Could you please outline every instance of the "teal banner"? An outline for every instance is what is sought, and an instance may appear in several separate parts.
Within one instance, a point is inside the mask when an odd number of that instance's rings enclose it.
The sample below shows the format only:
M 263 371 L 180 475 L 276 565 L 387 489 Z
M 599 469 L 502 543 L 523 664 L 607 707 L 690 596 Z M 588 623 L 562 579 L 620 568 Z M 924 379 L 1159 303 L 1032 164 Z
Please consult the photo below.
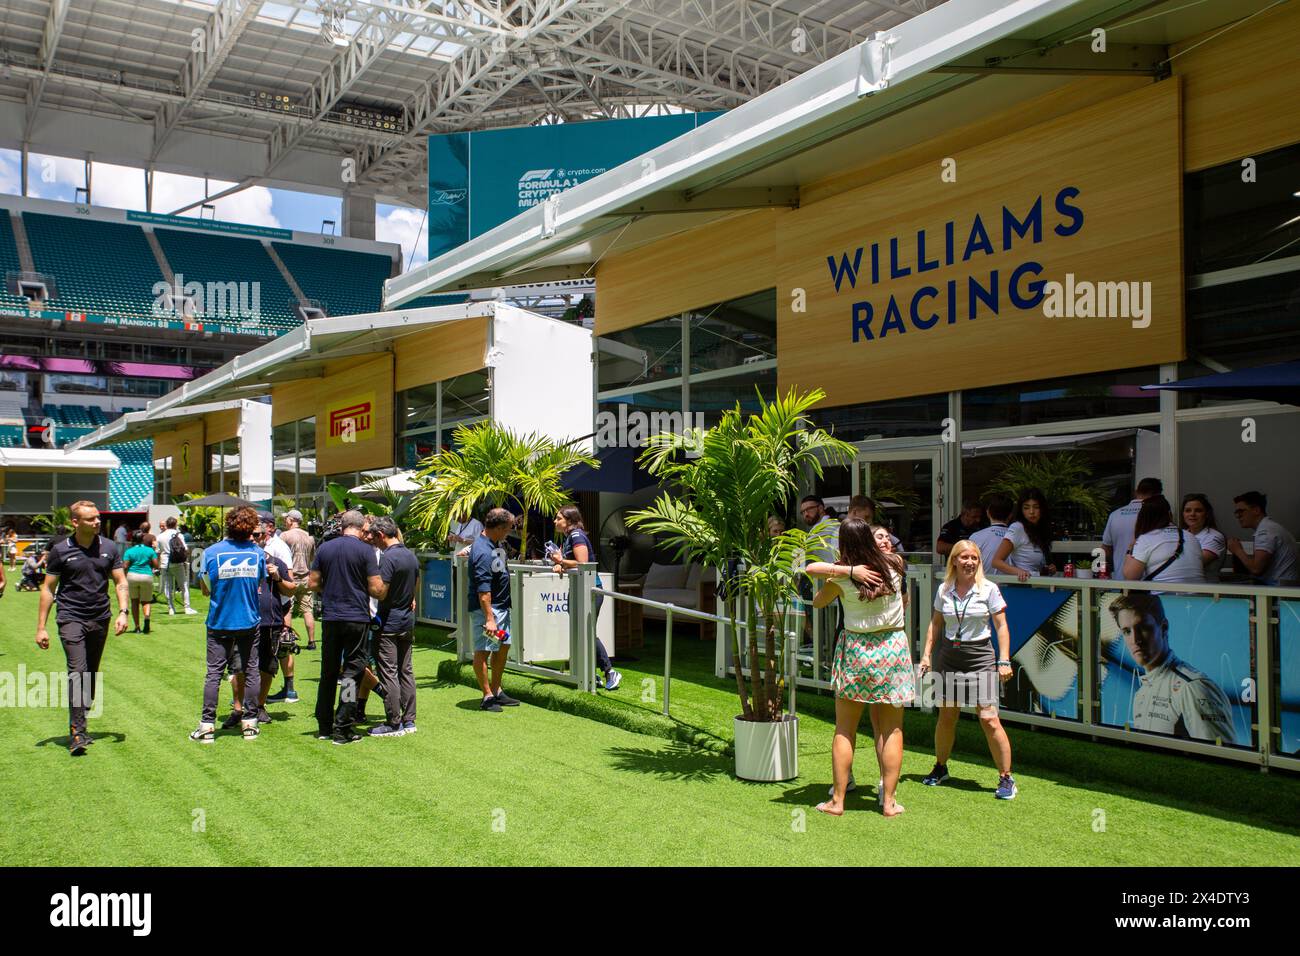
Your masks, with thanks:
M 292 240 L 293 232 L 289 230 L 230 222 L 189 217 L 185 217 L 128 210 L 127 221 L 155 225 L 193 229 L 219 233 L 241 235 L 253 237 Z
M 633 119 L 590 121 L 429 136 L 429 216 L 428 249 L 431 260 L 509 220 L 550 197 L 624 163 L 719 116 L 720 111 Z

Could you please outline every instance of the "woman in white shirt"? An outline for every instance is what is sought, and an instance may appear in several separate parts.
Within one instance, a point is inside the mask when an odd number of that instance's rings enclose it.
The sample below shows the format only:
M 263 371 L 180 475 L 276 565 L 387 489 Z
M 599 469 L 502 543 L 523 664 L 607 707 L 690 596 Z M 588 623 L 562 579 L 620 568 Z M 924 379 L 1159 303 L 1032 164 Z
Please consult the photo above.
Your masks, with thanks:
M 1200 545 L 1206 580 L 1210 582 L 1218 582 L 1227 551 L 1226 537 L 1218 529 L 1212 505 L 1204 494 L 1192 493 L 1184 496 L 1181 509 L 1181 527 L 1196 536 Z
M 806 570 L 810 575 L 829 578 L 815 597 L 814 607 L 824 607 L 839 598 L 843 608 L 844 634 L 837 644 L 833 667 L 833 686 L 836 698 L 836 728 L 832 746 L 833 792 L 830 800 L 817 805 L 817 810 L 833 815 L 842 815 L 853 758 L 857 730 L 864 708 L 869 709 L 882 781 L 884 815 L 891 818 L 904 812 L 895 795 L 903 754 L 903 706 L 915 699 L 915 681 L 904 623 L 906 600 L 903 558 L 880 550 L 869 524 L 861 519 L 847 518 L 839 528 L 839 565 L 822 562 L 811 563 Z M 853 571 L 866 567 L 877 584 L 858 584 Z
M 1125 559 L 1124 572 L 1126 580 L 1140 580 L 1167 583 L 1205 583 L 1204 564 L 1200 542 L 1191 532 L 1174 525 L 1170 502 L 1162 495 L 1154 495 L 1144 500 L 1135 521 L 1133 549 Z
M 977 706 L 979 719 L 1000 778 L 994 794 L 1000 799 L 1013 799 L 1018 791 L 1011 773 L 1011 747 L 998 715 L 999 684 L 1011 678 L 1009 631 L 1005 615 L 1006 603 L 997 585 L 984 577 L 982 557 L 978 545 L 968 539 L 955 542 L 949 554 L 945 579 L 936 592 L 933 612 L 920 662 L 921 675 L 933 670 L 940 709 L 935 731 L 935 766 L 922 783 L 936 787 L 948 779 L 947 762 L 953 746 L 961 706 Z M 995 654 L 993 635 L 996 631 L 997 647 Z
M 1020 497 L 1016 513 L 1016 520 L 1011 524 L 992 561 L 993 568 L 1002 573 L 1013 575 L 1023 582 L 1036 575 L 1050 576 L 1056 572 L 1051 553 L 1051 518 L 1045 495 L 1039 489 L 1027 489 Z

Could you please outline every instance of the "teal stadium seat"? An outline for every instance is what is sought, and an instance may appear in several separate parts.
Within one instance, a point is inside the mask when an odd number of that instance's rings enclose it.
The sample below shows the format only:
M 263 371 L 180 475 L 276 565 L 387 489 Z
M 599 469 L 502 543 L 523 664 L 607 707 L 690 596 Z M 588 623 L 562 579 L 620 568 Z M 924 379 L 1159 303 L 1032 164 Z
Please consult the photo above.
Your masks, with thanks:
M 376 312 L 380 310 L 384 281 L 390 277 L 392 261 L 389 257 L 376 254 L 275 242 L 273 247 L 306 296 L 322 303 L 328 315 L 335 316 Z
M 10 272 L 20 272 L 22 268 L 16 245 L 9 211 L 0 207 L 0 306 L 6 309 L 27 310 L 27 300 L 23 297 L 11 294 L 2 284 L 3 276 Z
M 49 301 L 50 308 L 66 311 L 87 312 L 119 317 L 149 317 L 153 315 L 154 287 L 163 278 L 143 231 L 136 225 L 26 212 L 23 219 L 34 263 L 38 272 L 53 275 L 57 284 L 57 296 Z
M 278 269 L 259 240 L 164 229 L 156 229 L 155 234 L 174 273 L 183 275 L 186 283 L 194 281 L 206 283 L 259 282 L 259 320 L 245 327 L 250 334 L 279 335 L 302 324 L 293 311 L 295 297 Z M 239 317 L 211 316 L 212 320 L 231 325 L 240 325 Z
M 104 447 L 119 457 L 121 465 L 110 474 L 109 493 L 109 511 L 135 511 L 147 506 L 153 500 L 154 486 L 153 445 L 151 438 L 134 441 L 112 444 Z

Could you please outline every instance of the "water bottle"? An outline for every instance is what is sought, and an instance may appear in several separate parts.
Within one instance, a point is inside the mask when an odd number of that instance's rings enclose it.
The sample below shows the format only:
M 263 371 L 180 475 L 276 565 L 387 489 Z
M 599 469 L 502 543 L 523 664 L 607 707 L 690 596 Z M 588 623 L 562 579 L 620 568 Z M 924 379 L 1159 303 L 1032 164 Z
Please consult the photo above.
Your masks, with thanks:
M 499 650 L 501 645 L 501 641 L 506 637 L 506 631 L 500 628 L 493 630 L 484 625 L 484 632 L 487 637 L 489 646 L 488 651 L 493 653 Z

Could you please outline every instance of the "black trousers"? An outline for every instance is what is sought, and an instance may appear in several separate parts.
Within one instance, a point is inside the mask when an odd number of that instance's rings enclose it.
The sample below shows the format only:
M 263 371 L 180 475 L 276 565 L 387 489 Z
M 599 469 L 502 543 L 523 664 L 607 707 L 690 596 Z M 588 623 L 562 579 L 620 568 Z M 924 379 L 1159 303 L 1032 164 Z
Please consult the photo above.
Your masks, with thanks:
M 97 677 L 111 619 L 106 618 L 100 621 L 88 622 L 67 620 L 58 622 L 58 633 L 66 656 L 68 672 L 68 697 L 70 717 L 70 729 L 73 734 L 86 732 L 86 711 L 92 707 L 97 685 Z
M 244 719 L 252 720 L 257 716 L 260 685 L 258 646 L 258 627 L 237 631 L 220 631 L 208 629 L 206 658 L 207 662 L 201 717 L 201 723 L 213 723 L 216 717 L 223 674 L 228 668 L 231 674 L 242 673 L 245 681 L 242 705 Z
M 385 692 L 384 705 L 387 724 L 395 727 L 407 722 L 415 723 L 416 717 L 416 689 L 413 668 L 413 631 L 397 633 L 380 633 L 376 643 L 376 658 L 378 677 Z
M 367 661 L 368 622 L 324 621 L 323 626 L 321 672 L 315 711 L 315 716 L 320 732 L 339 734 L 350 732 L 356 718 L 358 692 Z M 342 683 L 341 695 L 338 687 Z

